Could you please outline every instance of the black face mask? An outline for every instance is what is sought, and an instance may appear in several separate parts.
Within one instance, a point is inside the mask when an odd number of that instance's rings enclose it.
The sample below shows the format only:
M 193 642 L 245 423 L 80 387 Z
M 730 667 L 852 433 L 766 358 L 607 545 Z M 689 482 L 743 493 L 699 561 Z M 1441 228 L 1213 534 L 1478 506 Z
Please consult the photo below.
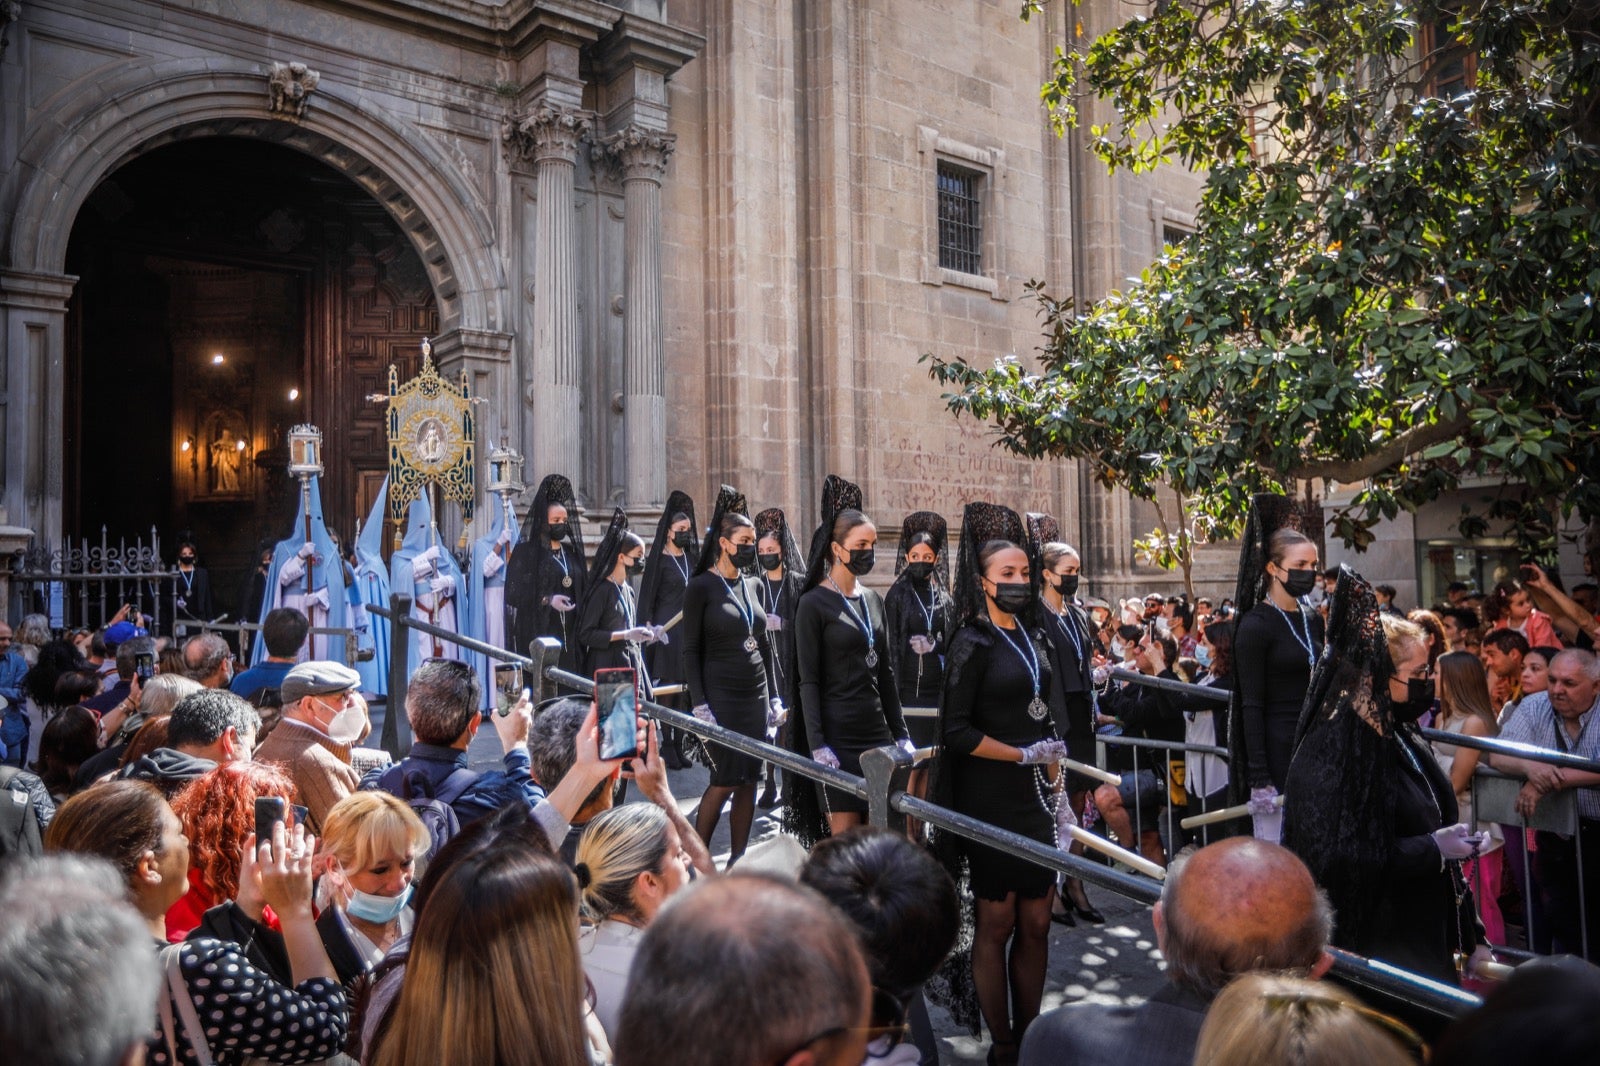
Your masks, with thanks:
M 848 550 L 848 559 L 844 564 L 851 573 L 858 577 L 865 576 L 873 569 L 875 562 L 875 548 L 870 548 Z
M 1004 583 L 996 582 L 993 597 L 994 603 L 1003 612 L 1014 615 L 1026 609 L 1033 602 L 1033 593 L 1029 584 L 1025 582 Z
M 759 554 L 758 560 L 762 569 L 769 572 L 778 570 L 782 565 L 782 557 L 781 553 Z
M 733 566 L 740 570 L 748 570 L 755 564 L 757 555 L 755 544 L 742 544 L 735 546 L 731 552 L 725 552 Z
M 921 561 L 919 562 L 908 562 L 905 567 L 905 571 L 909 574 L 912 580 L 921 583 L 927 582 L 931 576 L 936 564 L 932 562 Z
M 563 522 L 550 524 L 547 528 L 547 534 L 550 540 L 565 540 L 568 536 L 570 531 L 568 523 Z
M 195 556 L 188 555 L 178 557 L 181 565 L 193 565 L 195 562 Z
M 1286 579 L 1282 581 L 1285 591 L 1292 597 L 1298 599 L 1307 595 L 1313 590 L 1317 573 L 1313 570 L 1290 570 Z
M 1404 722 L 1414 722 L 1431 709 L 1435 700 L 1435 682 L 1430 678 L 1407 680 L 1407 698 L 1405 702 L 1393 704 L 1393 713 L 1396 720 Z
M 1076 595 L 1079 585 L 1080 576 L 1076 574 L 1058 576 L 1057 588 L 1065 598 L 1071 599 Z
M 642 557 L 631 562 L 626 565 L 626 573 L 630 576 L 639 576 L 645 572 L 645 562 Z
M 672 533 L 672 543 L 680 549 L 686 549 L 690 548 L 692 543 L 690 531 L 676 531 Z

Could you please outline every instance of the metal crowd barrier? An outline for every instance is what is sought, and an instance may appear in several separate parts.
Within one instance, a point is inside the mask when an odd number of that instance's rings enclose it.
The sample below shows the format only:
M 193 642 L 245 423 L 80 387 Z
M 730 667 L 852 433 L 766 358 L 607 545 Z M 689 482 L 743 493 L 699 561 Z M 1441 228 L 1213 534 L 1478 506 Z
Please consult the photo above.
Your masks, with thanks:
M 638 708 L 649 717 L 713 743 L 762 759 L 809 781 L 822 783 L 868 802 L 868 824 L 900 830 L 909 816 L 940 830 L 1082 880 L 1148 906 L 1161 898 L 1161 884 L 1155 879 L 1119 870 L 991 825 L 908 794 L 906 788 L 915 760 L 896 746 L 887 746 L 862 753 L 863 777 L 825 766 L 786 749 L 753 739 L 653 701 L 641 700 Z M 393 594 L 389 608 L 371 605 L 368 609 L 391 621 L 391 685 L 381 745 L 399 759 L 410 745 L 403 715 L 407 653 L 406 628 L 424 632 L 497 661 L 519 665 L 532 675 L 581 693 L 593 693 L 593 680 L 547 664 L 556 660 L 562 646 L 552 638 L 534 640 L 526 657 L 412 618 L 409 595 Z M 1453 986 L 1358 955 L 1330 948 L 1334 961 L 1331 973 L 1368 993 L 1447 1020 L 1482 1003 L 1478 997 Z
M 188 621 L 175 624 L 175 636 L 179 640 L 201 633 L 232 633 L 236 659 L 242 662 L 250 658 L 249 646 L 262 627 L 259 623 L 247 622 L 227 623 L 219 621 Z M 345 645 L 345 662 L 350 664 L 371 659 L 373 655 L 372 649 L 360 649 L 357 632 L 347 627 L 310 627 L 307 636 L 328 636 L 341 638 Z

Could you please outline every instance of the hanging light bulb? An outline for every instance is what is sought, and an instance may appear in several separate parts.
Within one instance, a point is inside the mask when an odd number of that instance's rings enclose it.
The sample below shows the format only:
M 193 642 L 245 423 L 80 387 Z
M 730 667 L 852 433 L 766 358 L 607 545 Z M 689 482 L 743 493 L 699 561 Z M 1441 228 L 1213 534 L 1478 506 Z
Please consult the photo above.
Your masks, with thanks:
M 290 388 L 288 391 L 288 400 L 292 402 L 298 400 L 300 396 L 300 390 L 297 388 Z

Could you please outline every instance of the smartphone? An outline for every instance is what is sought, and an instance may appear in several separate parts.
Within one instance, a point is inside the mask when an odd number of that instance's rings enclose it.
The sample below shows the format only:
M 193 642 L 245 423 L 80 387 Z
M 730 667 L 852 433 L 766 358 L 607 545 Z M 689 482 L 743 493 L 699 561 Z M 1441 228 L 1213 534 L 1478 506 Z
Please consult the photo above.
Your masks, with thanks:
M 155 676 L 155 655 L 147 652 L 135 654 L 135 674 L 142 686 Z
M 294 813 L 294 820 L 296 825 L 305 825 L 309 816 L 309 810 L 307 806 L 296 804 L 289 805 Z
M 522 668 L 517 664 L 495 664 L 494 671 L 496 690 L 496 707 L 498 714 L 502 717 L 509 715 L 511 707 L 518 701 L 524 688 Z
M 637 684 L 634 670 L 625 668 L 598 670 L 594 676 L 595 694 L 600 735 L 600 758 L 607 760 L 629 758 L 637 755 Z
M 257 847 L 271 843 L 274 823 L 285 823 L 286 802 L 282 797 L 258 797 L 255 802 L 255 822 Z

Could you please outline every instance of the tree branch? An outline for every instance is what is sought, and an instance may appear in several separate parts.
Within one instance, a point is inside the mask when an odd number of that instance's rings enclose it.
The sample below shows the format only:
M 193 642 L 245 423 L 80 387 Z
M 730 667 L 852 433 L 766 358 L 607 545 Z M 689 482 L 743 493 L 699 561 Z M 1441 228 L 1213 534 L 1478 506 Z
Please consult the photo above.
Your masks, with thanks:
M 1301 479 L 1327 479 L 1349 484 L 1363 481 L 1399 463 L 1409 456 L 1433 445 L 1457 437 L 1471 425 L 1471 419 L 1464 415 L 1449 421 L 1416 426 L 1402 433 L 1368 455 L 1348 460 L 1313 460 L 1281 472 L 1284 478 Z

